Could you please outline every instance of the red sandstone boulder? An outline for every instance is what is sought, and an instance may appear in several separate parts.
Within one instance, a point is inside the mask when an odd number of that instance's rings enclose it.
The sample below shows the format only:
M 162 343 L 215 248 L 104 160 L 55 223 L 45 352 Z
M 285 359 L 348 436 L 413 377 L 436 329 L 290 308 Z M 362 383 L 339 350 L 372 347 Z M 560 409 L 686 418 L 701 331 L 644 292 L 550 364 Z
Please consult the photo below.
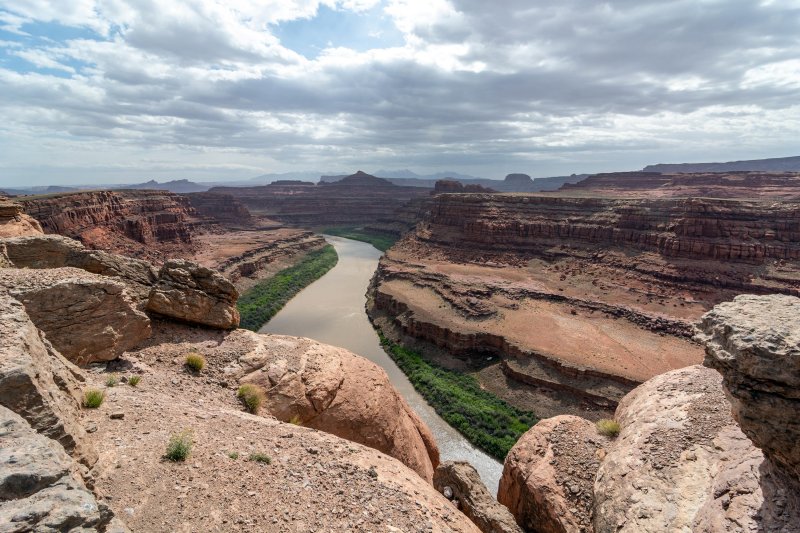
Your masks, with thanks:
M 379 450 L 401 461 L 430 483 L 439 460 L 438 449 L 429 428 L 424 424 L 391 384 L 385 372 L 375 364 L 344 349 L 322 344 L 309 339 L 258 334 L 238 329 L 227 338 L 232 342 L 243 337 L 251 345 L 252 349 L 228 370 L 243 383 L 255 383 L 265 388 L 267 392 L 265 411 L 283 421 L 294 421 Z
M 608 439 L 600 435 L 592 422 L 576 416 L 564 415 L 543 420 L 527 431 L 511 450 L 506 458 L 498 492 L 498 501 L 508 507 L 519 525 L 527 530 L 545 533 L 566 533 L 576 531 L 593 531 L 591 522 L 593 498 L 592 492 L 596 473 L 608 443 Z

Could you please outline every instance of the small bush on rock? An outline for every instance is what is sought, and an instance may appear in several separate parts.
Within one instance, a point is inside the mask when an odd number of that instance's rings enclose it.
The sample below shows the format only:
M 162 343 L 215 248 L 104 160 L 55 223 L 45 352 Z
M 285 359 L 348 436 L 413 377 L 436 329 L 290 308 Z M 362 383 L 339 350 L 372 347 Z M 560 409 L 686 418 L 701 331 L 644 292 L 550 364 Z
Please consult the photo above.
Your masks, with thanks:
M 234 460 L 238 459 L 239 455 L 239 453 L 234 451 L 228 453 L 228 457 Z
M 178 462 L 185 461 L 189 454 L 190 454 L 193 443 L 191 431 L 185 430 L 180 433 L 174 434 L 171 436 L 166 449 L 165 458 L 171 461 Z
M 141 376 L 138 375 L 134 375 L 128 378 L 128 384 L 133 387 L 137 386 L 141 380 Z
M 248 460 L 252 461 L 257 462 L 265 464 L 271 464 L 271 457 L 263 453 L 251 453 Z
M 242 401 L 249 413 L 257 413 L 267 397 L 263 388 L 253 384 L 244 384 L 238 388 L 237 397 Z
M 600 419 L 596 424 L 597 429 L 599 433 L 605 436 L 613 438 L 619 434 L 620 430 L 620 425 L 617 421 L 610 419 Z
M 87 408 L 97 408 L 103 403 L 105 392 L 98 389 L 91 388 L 84 391 L 83 400 L 83 406 Z
M 186 356 L 185 361 L 186 367 L 195 372 L 201 372 L 206 365 L 206 360 L 201 354 L 197 353 L 191 353 Z
M 119 382 L 119 376 L 116 374 L 110 374 L 106 379 L 106 386 L 108 387 L 112 387 L 116 386 Z

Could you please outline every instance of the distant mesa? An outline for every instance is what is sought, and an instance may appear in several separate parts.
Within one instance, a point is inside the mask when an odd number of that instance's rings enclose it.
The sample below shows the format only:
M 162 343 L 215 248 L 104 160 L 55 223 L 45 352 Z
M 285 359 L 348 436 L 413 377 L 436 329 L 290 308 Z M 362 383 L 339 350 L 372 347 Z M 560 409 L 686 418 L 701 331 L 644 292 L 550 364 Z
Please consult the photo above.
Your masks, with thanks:
M 310 182 L 301 180 L 292 180 L 286 179 L 288 180 L 277 180 L 267 185 L 270 186 L 295 186 L 293 185 L 302 186 L 315 186 L 314 182 Z
M 454 179 L 445 179 L 437 181 L 432 194 L 449 193 L 494 193 L 498 191 L 478 184 L 464 184 Z
M 513 173 L 507 175 L 504 180 L 507 184 L 522 185 L 529 185 L 533 184 L 533 180 L 529 175 L 520 173 Z
M 162 183 L 152 180 L 139 184 L 125 185 L 118 188 L 142 190 L 162 190 L 179 193 L 205 192 L 211 187 L 193 182 L 186 179 L 179 180 L 174 180 Z
M 700 163 L 658 164 L 646 166 L 642 171 L 649 172 L 676 173 L 713 172 L 752 171 L 775 172 L 800 171 L 800 156 L 726 162 Z

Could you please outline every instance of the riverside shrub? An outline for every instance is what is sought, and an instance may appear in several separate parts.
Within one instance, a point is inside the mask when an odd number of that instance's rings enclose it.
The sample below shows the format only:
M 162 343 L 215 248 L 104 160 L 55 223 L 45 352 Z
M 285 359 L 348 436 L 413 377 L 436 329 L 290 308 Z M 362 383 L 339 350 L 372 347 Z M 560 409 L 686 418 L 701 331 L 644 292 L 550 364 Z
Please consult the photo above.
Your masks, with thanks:
M 391 342 L 381 334 L 381 342 L 387 352 L 407 376 L 415 388 L 444 420 L 460 432 L 470 442 L 490 455 L 502 461 L 516 441 L 538 420 L 533 413 L 519 409 L 510 405 L 490 392 L 483 390 L 474 376 L 446 369 L 427 361 L 419 354 Z
M 324 248 L 310 252 L 300 263 L 278 272 L 274 276 L 259 283 L 239 298 L 237 305 L 240 315 L 240 327 L 253 331 L 257 331 L 266 323 L 295 295 L 308 285 L 322 276 L 335 266 L 338 261 L 338 256 L 333 246 L 327 244 Z

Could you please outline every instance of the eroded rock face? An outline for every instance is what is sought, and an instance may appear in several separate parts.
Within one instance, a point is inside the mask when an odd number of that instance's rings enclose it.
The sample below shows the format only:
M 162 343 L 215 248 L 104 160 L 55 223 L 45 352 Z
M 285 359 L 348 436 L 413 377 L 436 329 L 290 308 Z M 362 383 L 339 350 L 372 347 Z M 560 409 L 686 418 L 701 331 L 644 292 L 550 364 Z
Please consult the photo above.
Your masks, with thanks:
M 79 398 L 81 398 L 83 378 L 78 369 L 59 354 L 42 336 L 28 317 L 22 304 L 4 295 L 0 300 L 0 404 L 23 417 L 34 430 L 59 443 L 65 450 L 85 464 L 90 465 L 96 461 L 96 455 L 79 420 Z
M 150 289 L 157 278 L 157 270 L 148 262 L 102 251 L 86 249 L 80 242 L 58 235 L 40 235 L 3 240 L 9 260 L 16 268 L 27 268 L 42 269 L 66 267 L 78 268 L 92 273 L 119 278 L 126 283 L 137 298 L 147 298 Z
M 461 511 L 484 533 L 522 533 L 522 529 L 517 524 L 508 509 L 493 498 L 483 483 L 478 473 L 470 463 L 463 461 L 446 461 L 438 466 L 434 474 L 433 482 L 436 489 L 454 502 Z
M 231 343 L 243 337 L 252 347 L 230 370 L 243 383 L 253 383 L 263 386 L 267 391 L 265 411 L 283 421 L 299 420 L 303 425 L 331 433 L 340 437 L 360 443 L 395 457 L 430 482 L 439 460 L 438 449 L 430 431 L 393 387 L 384 371 L 373 363 L 346 350 L 318 343 L 309 339 L 258 334 L 238 329 L 228 338 Z
M 800 299 L 791 296 L 775 295 L 764 296 L 742 295 L 729 302 L 719 304 L 704 316 L 700 327 L 703 332 L 701 336 L 706 345 L 706 365 L 719 371 L 733 410 L 733 415 L 746 435 L 763 451 L 766 457 L 797 480 L 800 480 L 800 364 Z
M 576 531 L 592 531 L 591 519 L 593 500 L 592 493 L 595 476 L 609 440 L 600 435 L 592 422 L 576 416 L 563 415 L 540 421 L 517 442 L 506 458 L 498 492 L 498 501 L 507 507 L 515 517 L 518 524 L 527 530 L 545 533 L 564 533 Z
M 233 329 L 239 326 L 239 315 L 236 305 L 238 292 L 232 283 L 216 271 L 185 260 L 171 260 L 166 262 L 159 272 L 159 280 L 151 290 L 146 310 L 165 316 L 183 321 L 200 324 L 222 329 Z
M 35 220 L 22 212 L 22 208 L 19 204 L 9 201 L 4 198 L 0 198 L 0 238 L 16 237 L 20 236 L 42 234 L 43 232 L 41 225 Z
M 657 376 L 634 390 L 619 405 L 615 416 L 623 428 L 600 467 L 595 482 L 594 526 L 596 531 L 682 531 L 705 532 L 751 531 L 797 532 L 800 525 L 800 491 L 786 486 L 780 474 L 774 471 L 758 449 L 745 437 L 732 417 L 719 374 L 702 366 L 693 366 Z
M 86 487 L 75 470 L 74 463 L 57 442 L 39 434 L 24 419 L 5 407 L 0 406 L 0 500 L 0 531 L 102 531 L 111 519 L 111 514 L 107 507 L 98 503 L 94 496 Z
M 79 365 L 85 365 L 92 362 L 112 360 L 150 336 L 150 319 L 137 309 L 124 284 L 113 279 L 70 268 L 40 270 L 8 269 L 0 270 L 0 289 L 24 304 L 26 313 L 38 329 L 42 330 L 56 349 L 71 361 Z

